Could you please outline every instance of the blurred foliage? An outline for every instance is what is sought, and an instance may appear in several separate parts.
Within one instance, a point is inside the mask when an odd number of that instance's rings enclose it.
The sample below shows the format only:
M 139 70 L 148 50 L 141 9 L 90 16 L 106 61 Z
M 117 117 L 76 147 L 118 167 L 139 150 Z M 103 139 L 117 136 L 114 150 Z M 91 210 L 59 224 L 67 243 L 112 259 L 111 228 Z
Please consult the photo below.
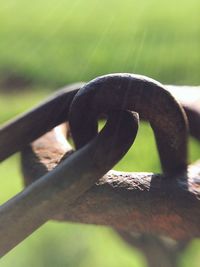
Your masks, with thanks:
M 71 82 L 90 79 L 106 73 L 121 72 L 127 72 L 140 73 L 156 79 L 164 83 L 194 84 L 199 83 L 200 55 L 199 51 L 200 31 L 200 18 L 199 14 L 200 4 L 199 0 L 179 0 L 175 2 L 171 0 L 165 2 L 156 0 L 141 1 L 131 0 L 118 1 L 110 0 L 76 0 L 72 1 L 66 0 L 36 0 L 32 1 L 18 0 L 10 0 L 4 1 L 0 0 L 0 41 L 0 78 L 3 87 L 8 88 L 15 86 L 24 86 L 37 84 L 52 88 Z

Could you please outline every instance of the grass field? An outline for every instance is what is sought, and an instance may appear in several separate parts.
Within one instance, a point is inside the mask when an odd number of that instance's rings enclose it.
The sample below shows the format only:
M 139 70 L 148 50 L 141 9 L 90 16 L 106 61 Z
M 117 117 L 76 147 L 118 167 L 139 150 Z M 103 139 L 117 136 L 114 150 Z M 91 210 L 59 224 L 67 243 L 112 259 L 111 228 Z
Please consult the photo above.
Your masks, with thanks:
M 184 0 L 170 1 L 165 2 L 156 0 L 143 1 L 129 0 L 120 1 L 108 0 L 76 0 L 72 1 L 66 0 L 37 0 L 33 1 L 17 0 L 0 1 L 0 41 L 0 78 L 3 84 L 10 85 L 13 78 L 21 80 L 22 84 L 42 84 L 50 88 L 61 86 L 67 83 L 82 80 L 86 81 L 102 74 L 114 72 L 130 72 L 141 73 L 156 79 L 164 83 L 195 84 L 199 83 L 200 55 L 199 51 L 200 33 L 200 2 L 196 0 L 188 1 Z
M 199 72 L 200 68 L 200 18 L 199 14 L 200 6 L 200 1 L 196 0 L 159 1 L 155 0 L 142 1 L 130 0 L 119 1 L 109 0 L 59 0 L 36 0 L 32 1 L 18 0 L 0 1 L 0 90 L 9 93 L 11 89 L 33 89 L 13 94 L 6 94 L 0 93 L 0 124 L 28 109 L 46 97 L 50 91 L 71 82 L 86 81 L 103 74 L 117 72 L 128 72 L 144 74 L 158 80 L 163 83 L 184 84 L 200 84 Z M 145 261 L 138 252 L 125 245 L 111 229 L 100 227 L 49 222 L 1 260 L 0 267 L 23 267 L 27 266 L 34 267 L 122 267 L 146 267 Z M 161 171 L 152 132 L 147 124 L 142 124 L 135 144 L 128 154 L 115 168 L 122 170 L 139 171 Z M 1 190 L 0 199 L 2 203 L 23 188 L 20 176 L 19 154 L 0 164 L 0 176 Z M 200 241 L 196 239 L 180 260 L 180 267 L 199 267 L 200 257 L 198 252 L 200 247 Z M 194 140 L 190 141 L 190 161 L 199 158 L 200 145 Z

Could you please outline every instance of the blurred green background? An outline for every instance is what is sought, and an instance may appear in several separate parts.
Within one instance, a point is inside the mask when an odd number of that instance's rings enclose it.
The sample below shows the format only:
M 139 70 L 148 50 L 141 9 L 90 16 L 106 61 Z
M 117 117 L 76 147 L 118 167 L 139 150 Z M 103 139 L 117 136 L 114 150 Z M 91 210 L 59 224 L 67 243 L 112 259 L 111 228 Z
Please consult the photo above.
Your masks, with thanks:
M 42 101 L 52 91 L 72 82 L 86 81 L 103 74 L 117 72 L 127 72 L 144 74 L 167 84 L 200 84 L 199 72 L 200 68 L 200 18 L 199 14 L 200 2 L 196 0 L 159 1 L 155 0 L 142 1 L 128 0 L 121 1 L 107 0 L 63 0 L 5 1 L 0 0 L 0 122 L 2 123 Z M 112 230 L 104 227 L 90 226 L 49 222 L 7 255 L 1 261 L 0 266 L 5 267 L 16 266 L 47 267 L 113 267 L 130 266 L 145 267 L 146 263 L 140 253 L 124 244 Z M 115 167 L 120 170 L 149 171 L 159 171 L 160 167 L 152 132 L 147 124 L 142 124 L 135 144 L 126 157 Z M 1 204 L 22 189 L 22 184 L 19 163 L 19 154 L 0 164 L 0 175 L 1 191 L 0 198 Z M 199 253 L 200 243 L 197 239 L 190 246 L 180 260 L 180 267 L 199 267 L 200 257 Z M 200 145 L 194 140 L 190 140 L 190 162 L 199 157 Z

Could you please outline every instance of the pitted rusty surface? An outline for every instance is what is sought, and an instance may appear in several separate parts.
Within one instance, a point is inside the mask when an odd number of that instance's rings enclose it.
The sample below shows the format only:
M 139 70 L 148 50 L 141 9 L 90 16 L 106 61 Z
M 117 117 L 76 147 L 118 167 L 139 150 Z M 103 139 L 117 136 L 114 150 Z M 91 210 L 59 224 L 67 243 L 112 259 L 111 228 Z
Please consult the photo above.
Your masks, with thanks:
M 92 185 L 118 162 L 118 160 L 124 156 L 133 142 L 137 133 L 138 125 L 138 116 L 127 111 L 113 111 L 106 124 L 97 137 L 93 140 L 85 147 L 74 153 L 64 160 L 62 156 L 64 149 L 69 155 L 70 146 L 66 144 L 62 146 L 60 146 L 59 140 L 65 140 L 60 131 L 53 131 L 44 136 L 44 146 L 42 147 L 41 138 L 33 143 L 34 148 L 34 152 L 24 150 L 22 157 L 22 161 L 26 167 L 23 172 L 27 174 L 26 185 L 32 181 L 34 182 L 20 193 L 0 207 L 0 255 L 2 256 L 52 217 L 61 209 L 62 205 L 68 206 L 76 200 L 81 195 L 93 186 Z M 50 172 L 48 172 L 49 167 L 52 168 L 56 161 L 61 161 L 60 165 L 55 168 Z M 60 147 L 62 148 L 56 159 L 55 152 Z M 42 173 L 43 179 L 37 179 Z M 116 142 L 113 148 L 113 138 Z M 118 128 L 116 130 L 116 123 L 119 123 Z M 122 117 L 119 122 L 119 115 Z M 35 166 L 36 162 L 36 168 L 28 166 Z
M 187 116 L 180 105 L 170 93 L 166 91 L 166 87 L 155 81 L 143 76 L 127 74 L 117 74 L 98 78 L 85 85 L 76 96 L 76 94 L 83 85 L 76 85 L 63 90 L 36 108 L 4 126 L 0 130 L 0 161 L 17 151 L 22 150 L 22 166 L 27 188 L 0 208 L 0 255 L 4 254 L 30 234 L 48 219 L 52 219 L 106 225 L 125 231 L 166 236 L 179 241 L 188 240 L 195 237 L 200 237 L 200 230 L 199 226 L 200 218 L 199 190 L 200 178 L 199 164 L 187 166 L 187 117 L 189 119 L 190 131 L 193 136 L 200 140 L 200 113 L 197 109 L 197 102 L 194 106 L 183 103 Z M 111 171 L 107 172 L 121 157 L 129 147 L 137 131 L 136 123 L 130 123 L 130 115 L 127 109 L 139 112 L 142 119 L 148 119 L 154 131 L 164 174 L 144 173 L 130 173 Z M 65 139 L 65 134 L 60 127 L 49 132 L 54 127 L 69 119 L 73 126 L 72 132 L 76 146 L 83 148 L 73 153 L 70 146 Z M 113 111 L 114 121 L 109 122 L 104 134 L 100 134 L 93 139 L 97 135 L 96 124 L 97 117 L 103 112 L 110 116 Z M 133 134 L 126 129 L 134 129 Z M 124 125 L 122 130 L 118 123 Z M 121 120 L 123 116 L 127 121 Z M 109 133 L 113 134 L 112 139 Z M 96 88 L 102 92 L 97 92 Z M 114 134 L 119 131 L 119 135 Z M 76 184 L 71 184 L 72 180 Z M 64 171 L 65 167 L 68 171 Z
M 151 183 L 152 176 L 161 178 L 159 175 L 156 175 L 152 173 L 142 173 L 120 172 L 112 170 L 112 171 L 109 172 L 103 177 L 98 181 L 97 185 L 102 185 L 106 184 L 114 188 L 124 188 L 128 190 L 138 190 L 138 189 L 142 191 L 145 190 L 149 190 L 150 186 L 150 181 Z
M 23 169 L 23 174 L 26 178 L 25 185 L 29 184 L 34 181 L 31 178 L 31 173 L 39 172 L 41 176 L 35 178 L 35 180 L 43 175 L 48 172 L 54 169 L 60 162 L 63 158 L 63 156 L 67 157 L 72 153 L 72 149 L 65 140 L 63 140 L 65 133 L 66 135 L 66 130 L 62 125 L 59 127 L 57 127 L 50 132 L 47 133 L 36 141 L 35 144 L 33 141 L 33 146 L 28 146 L 23 150 L 23 154 L 28 155 L 22 158 L 22 164 L 27 166 L 26 169 Z M 34 160 L 34 164 L 28 160 L 28 156 L 30 153 L 34 153 L 35 158 Z M 68 151 L 68 153 L 65 152 Z
M 200 236 L 199 222 L 200 214 L 200 206 L 193 183 L 194 179 L 198 179 L 195 171 L 199 166 L 194 164 L 188 168 L 188 180 L 184 179 L 178 179 L 174 183 L 169 179 L 163 179 L 162 175 L 150 173 L 132 173 L 120 172 L 112 170 L 102 177 L 92 188 L 79 198 L 70 206 L 63 206 L 60 212 L 54 216 L 54 219 L 68 221 L 80 222 L 84 223 L 108 225 L 126 231 L 134 231 L 140 233 L 147 233 L 159 235 L 164 235 L 180 241 L 190 239 L 195 236 Z M 27 159 L 34 164 L 33 158 L 33 154 L 25 155 Z M 38 171 L 32 174 L 32 179 L 41 177 Z M 33 146 L 37 146 L 37 140 Z
M 64 205 L 62 209 L 54 218 L 60 220 L 71 220 L 86 223 L 110 225 L 116 228 L 128 231 L 133 231 L 141 233 L 153 233 L 159 235 L 164 235 L 169 236 L 177 240 L 182 240 L 189 239 L 195 236 L 199 236 L 199 229 L 197 226 L 200 217 L 197 185 L 199 179 L 194 166 L 189 166 L 188 171 L 180 175 L 175 179 L 165 179 L 164 175 L 151 173 L 134 173 L 119 172 L 111 170 L 104 176 L 88 191 L 78 199 L 69 207 Z M 32 161 L 32 155 L 30 154 L 27 160 Z M 37 176 L 39 178 L 40 174 L 36 172 L 32 177 Z M 37 140 L 31 148 L 37 147 Z M 183 205 L 183 198 L 187 205 Z M 197 216 L 193 219 L 193 213 Z M 189 232 L 185 229 L 191 228 Z

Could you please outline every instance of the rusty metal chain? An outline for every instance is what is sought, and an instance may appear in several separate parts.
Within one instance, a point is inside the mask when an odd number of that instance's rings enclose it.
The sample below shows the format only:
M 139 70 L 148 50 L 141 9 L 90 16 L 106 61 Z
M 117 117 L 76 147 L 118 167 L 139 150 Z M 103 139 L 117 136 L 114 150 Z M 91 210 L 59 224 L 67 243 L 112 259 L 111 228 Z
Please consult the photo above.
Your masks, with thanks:
M 137 116 L 127 111 L 123 112 L 113 111 L 110 115 L 106 125 L 99 135 L 84 147 L 62 162 L 57 168 L 34 183 L 29 187 L 4 204 L 0 208 L 0 255 L 2 256 L 31 233 L 54 215 L 62 204 L 68 205 L 73 202 L 82 194 L 87 190 L 101 177 L 115 165 L 118 161 L 127 151 L 133 142 L 137 132 L 138 121 Z M 9 124 L 8 128 L 18 127 L 18 122 L 14 121 Z M 23 116 L 23 121 L 25 121 L 30 114 Z M 43 106 L 38 109 L 45 109 Z M 119 121 L 119 115 L 121 118 Z
M 22 157 L 22 165 L 26 183 L 30 185 L 15 197 L 0 207 L 0 254 L 3 255 L 36 229 L 48 219 L 52 219 L 109 225 L 120 231 L 156 234 L 170 237 L 182 243 L 200 235 L 199 223 L 200 217 L 198 194 L 200 193 L 198 184 L 200 180 L 198 167 L 192 165 L 187 168 L 187 120 L 183 109 L 161 84 L 143 76 L 125 75 L 103 76 L 83 86 L 79 85 L 66 88 L 37 108 L 15 120 L 0 129 L 0 156 L 2 160 L 16 151 L 23 150 Z M 111 171 L 104 175 L 127 151 L 134 139 L 137 132 L 137 118 L 126 110 L 133 110 L 139 113 L 145 119 L 149 120 L 154 130 L 163 169 L 164 175 L 149 173 L 126 173 Z M 56 128 L 29 145 L 28 144 L 57 125 L 68 120 L 68 113 L 72 132 L 77 148 L 84 147 L 71 154 L 71 147 L 63 137 L 63 125 Z M 185 105 L 184 108 L 189 119 L 190 128 L 193 135 L 199 138 L 200 126 L 196 126 L 196 121 L 200 121 L 200 116 L 197 109 Z M 97 137 L 96 124 L 97 117 L 103 112 L 109 116 L 106 128 Z M 14 129 L 16 133 L 10 143 L 8 140 Z M 73 98 L 73 102 L 69 111 L 69 107 Z
M 110 110 L 114 109 L 125 110 L 131 110 L 139 113 L 141 117 L 149 121 L 153 129 L 164 174 L 169 176 L 184 175 L 187 170 L 187 141 L 188 135 L 186 115 L 181 107 L 168 91 L 159 83 L 149 78 L 140 75 L 122 74 L 116 74 L 112 75 L 106 75 L 98 78 L 88 83 L 80 89 L 74 98 L 71 107 L 69 118 L 73 138 L 77 149 L 83 146 L 97 134 L 97 119 L 102 113 L 106 113 Z M 85 122 L 83 127 L 81 122 Z

